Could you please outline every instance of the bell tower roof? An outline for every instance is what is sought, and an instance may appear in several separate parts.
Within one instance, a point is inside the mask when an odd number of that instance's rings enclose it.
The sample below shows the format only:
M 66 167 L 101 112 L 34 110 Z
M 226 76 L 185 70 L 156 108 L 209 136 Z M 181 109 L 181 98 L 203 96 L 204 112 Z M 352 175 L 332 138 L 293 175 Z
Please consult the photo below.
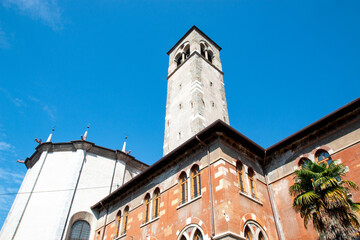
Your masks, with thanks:
M 210 38 L 197 27 L 195 26 L 196 25 L 192 26 L 178 42 L 167 52 L 168 56 L 178 45 L 182 43 L 182 42 L 191 32 L 196 31 L 203 37 L 207 39 L 210 43 L 220 51 L 222 48 L 218 45 Z

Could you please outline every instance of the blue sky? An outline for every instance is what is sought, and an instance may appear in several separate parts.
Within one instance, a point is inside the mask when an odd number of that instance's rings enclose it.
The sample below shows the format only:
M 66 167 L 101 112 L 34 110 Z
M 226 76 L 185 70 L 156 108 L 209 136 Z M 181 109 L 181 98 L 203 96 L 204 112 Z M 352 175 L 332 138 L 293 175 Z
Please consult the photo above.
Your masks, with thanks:
M 230 121 L 232 126 L 262 146 L 268 147 L 358 97 L 360 92 L 360 1 L 309 0 L 295 1 L 282 0 L 268 1 L 247 0 L 235 1 L 91 1 L 4 0 L 0 4 L 0 227 L 5 219 L 14 198 L 17 191 L 26 172 L 25 166 L 15 161 L 31 156 L 37 145 L 33 138 L 46 139 L 52 127 L 56 126 L 52 142 L 65 142 L 79 139 L 90 122 L 88 140 L 102 146 L 114 149 L 121 149 L 124 137 L 128 135 L 128 147 L 136 158 L 150 164 L 162 157 L 168 60 L 166 53 L 194 24 L 222 47 L 221 56 Z

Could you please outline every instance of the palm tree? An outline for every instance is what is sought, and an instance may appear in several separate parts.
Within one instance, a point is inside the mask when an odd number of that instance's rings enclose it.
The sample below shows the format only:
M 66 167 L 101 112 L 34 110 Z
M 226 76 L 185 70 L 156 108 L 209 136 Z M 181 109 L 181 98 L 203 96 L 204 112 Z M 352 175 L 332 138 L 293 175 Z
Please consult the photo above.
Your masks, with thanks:
M 358 236 L 360 224 L 356 214 L 360 212 L 360 203 L 354 203 L 351 198 L 350 189 L 358 190 L 357 186 L 354 182 L 346 180 L 342 180 L 347 167 L 342 164 L 337 164 L 333 161 L 329 166 L 325 163 L 316 163 L 308 161 L 303 164 L 302 169 L 295 171 L 295 183 L 289 189 L 291 195 L 295 196 L 293 206 L 297 212 L 299 212 L 304 221 L 305 229 L 311 220 L 321 239 L 334 240 L 338 240 L 353 239 Z

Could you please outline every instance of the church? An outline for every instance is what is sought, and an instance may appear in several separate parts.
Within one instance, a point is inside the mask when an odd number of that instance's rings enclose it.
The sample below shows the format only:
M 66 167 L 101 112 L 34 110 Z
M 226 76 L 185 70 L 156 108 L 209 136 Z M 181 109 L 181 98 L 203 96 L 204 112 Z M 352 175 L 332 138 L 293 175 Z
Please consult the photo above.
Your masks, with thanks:
M 123 149 L 115 150 L 99 146 L 86 140 L 86 133 L 81 140 L 53 144 L 50 135 L 47 141 L 39 144 L 35 151 L 25 162 L 28 170 L 14 202 L 0 233 L 0 239 L 109 240 L 219 240 L 275 240 L 318 239 L 318 235 L 311 226 L 306 229 L 300 216 L 292 207 L 292 198 L 289 193 L 289 187 L 294 183 L 294 171 L 300 168 L 302 163 L 306 160 L 329 163 L 333 161 L 347 165 L 347 178 L 360 185 L 360 121 L 360 97 L 266 149 L 257 144 L 230 126 L 220 55 L 221 47 L 194 25 L 168 52 L 169 60 L 163 157 L 150 166 L 138 160 Z M 360 192 L 353 192 L 352 199 L 359 202 Z

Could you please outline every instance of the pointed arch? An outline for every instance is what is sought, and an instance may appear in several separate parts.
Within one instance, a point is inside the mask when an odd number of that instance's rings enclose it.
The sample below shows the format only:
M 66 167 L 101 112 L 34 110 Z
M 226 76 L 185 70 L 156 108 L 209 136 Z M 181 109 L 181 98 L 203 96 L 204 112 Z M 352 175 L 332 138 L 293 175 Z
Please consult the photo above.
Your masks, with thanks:
M 195 164 L 191 169 L 191 178 L 192 194 L 192 198 L 195 198 L 201 195 L 201 180 L 199 166 Z
M 129 206 L 126 206 L 124 211 L 123 222 L 122 231 L 122 235 L 125 234 L 126 234 L 127 230 L 128 217 L 129 213 Z
M 182 172 L 180 175 L 179 179 L 180 187 L 179 191 L 180 193 L 180 201 L 179 205 L 186 203 L 188 198 L 188 189 L 187 184 L 188 181 L 187 176 L 185 172 Z
M 148 192 L 145 196 L 144 201 L 144 223 L 147 223 L 150 219 L 150 195 Z
M 161 189 L 157 188 L 154 190 L 153 199 L 153 218 L 155 218 L 159 217 L 160 211 L 160 190 Z

